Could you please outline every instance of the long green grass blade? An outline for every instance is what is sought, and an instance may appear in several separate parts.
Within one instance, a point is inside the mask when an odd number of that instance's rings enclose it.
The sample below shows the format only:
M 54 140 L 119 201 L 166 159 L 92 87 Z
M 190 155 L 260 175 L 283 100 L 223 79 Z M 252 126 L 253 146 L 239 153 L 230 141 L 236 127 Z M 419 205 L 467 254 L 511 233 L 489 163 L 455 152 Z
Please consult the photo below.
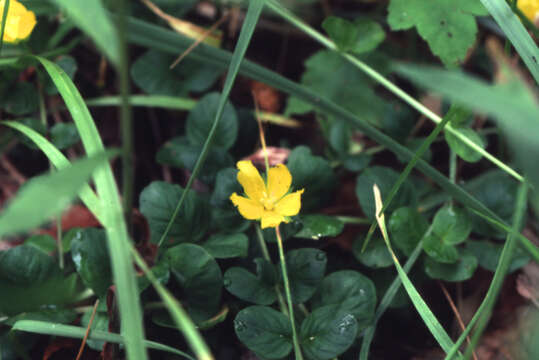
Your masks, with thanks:
M 412 107 L 434 122 L 441 123 L 442 119 L 414 98 L 401 89 L 375 70 L 354 56 L 339 51 L 338 53 L 348 61 L 374 80 Z M 328 38 L 324 36 L 297 17 L 285 8 L 278 2 L 274 0 L 267 0 L 268 7 L 284 19 L 300 29 L 324 46 L 332 50 L 337 51 L 336 45 Z M 522 182 L 523 177 L 511 168 L 481 147 L 469 139 L 459 131 L 448 124 L 445 129 L 467 145 L 493 163 L 501 169 L 517 179 Z
M 197 176 L 206 158 L 211 145 L 219 122 L 222 116 L 225 105 L 233 85 L 238 73 L 246 51 L 261 13 L 264 6 L 264 0 L 251 0 L 247 12 L 241 31 L 234 53 L 233 53 L 218 106 L 212 127 L 204 144 L 201 152 L 186 186 L 171 218 L 159 241 L 159 246 L 164 242 L 175 220 L 178 215 L 184 200 L 187 195 L 189 190 Z
M 53 323 L 41 321 L 27 320 L 20 320 L 15 323 L 11 330 L 14 331 L 22 331 L 47 335 L 81 339 L 84 338 L 86 332 L 86 328 L 76 326 Z M 87 339 L 99 341 L 104 341 L 112 343 L 124 344 L 125 346 L 126 340 L 122 335 L 98 330 L 91 330 Z M 144 340 L 144 344 L 147 348 L 166 352 L 180 356 L 190 360 L 196 360 L 188 354 L 179 350 L 163 344 L 152 341 Z
M 451 339 L 411 282 L 392 249 L 386 227 L 385 223 L 384 214 L 380 212 L 383 206 L 380 191 L 376 184 L 375 184 L 373 188 L 376 205 L 376 218 L 386 245 L 391 255 L 399 276 L 403 285 L 416 309 L 420 315 L 425 324 L 441 347 L 447 353 L 454 345 Z
M 513 45 L 528 68 L 537 83 L 539 83 L 539 51 L 537 46 L 520 20 L 514 13 L 505 0 L 481 0 L 481 2 L 489 12 L 501 28 Z
M 10 4 L 10 0 L 5 0 L 4 2 L 4 6 L 2 14 L 2 20 L 0 32 L 0 55 L 3 46 L 4 40 L 3 41 L 5 31 L 6 21 Z
M 111 266 L 117 291 L 122 333 L 126 340 L 126 349 L 128 358 L 134 360 L 147 360 L 147 354 L 143 343 L 144 337 L 142 318 L 139 295 L 130 250 L 130 243 L 116 184 L 110 164 L 107 164 L 95 173 L 94 178 L 98 194 L 103 204 L 102 208 L 105 228 L 107 233 L 109 252 L 111 256 Z M 43 65 L 56 86 L 74 120 L 86 152 L 90 155 L 103 151 L 104 147 L 98 131 L 85 103 L 74 84 L 64 71 L 57 65 L 44 58 L 36 57 Z
M 66 12 L 69 18 L 83 31 L 92 38 L 97 46 L 109 59 L 117 67 L 120 63 L 120 52 L 118 35 L 108 13 L 104 8 L 101 0 L 81 1 L 83 0 L 50 0 Z
M 456 353 L 476 323 L 479 321 L 470 349 L 473 349 L 475 342 L 482 332 L 483 327 L 485 326 L 494 305 L 512 260 L 513 255 L 516 245 L 516 236 L 513 234 L 509 234 L 505 243 L 495 272 L 493 278 L 486 295 L 481 304 L 470 321 L 467 326 L 448 353 L 445 359 L 449 360 L 453 359 Z M 528 188 L 526 184 L 522 184 L 519 188 L 515 205 L 515 210 L 513 218 L 513 229 L 516 234 L 521 227 L 526 208 Z
M 248 60 L 244 60 L 241 65 L 240 74 L 265 83 L 279 90 L 296 97 L 314 106 L 321 111 L 335 117 L 343 119 L 359 129 L 367 136 L 396 154 L 400 155 L 408 161 L 413 158 L 414 153 L 360 118 L 325 98 L 320 96 L 309 89 L 285 78 Z M 182 49 L 187 49 L 193 41 L 171 31 L 134 19 L 130 19 L 128 35 L 130 42 L 143 46 L 175 54 Z M 490 218 L 504 223 L 499 217 L 467 192 L 463 188 L 452 183 L 449 179 L 423 160 L 419 159 L 416 166 L 419 171 L 429 177 L 456 200 L 466 206 L 476 210 Z M 218 67 L 225 68 L 229 61 L 231 56 L 229 52 L 201 44 L 189 54 L 191 59 Z
M 72 165 L 56 172 L 36 177 L 27 182 L 21 189 L 7 207 L 0 215 L 0 238 L 9 235 L 36 228 L 62 212 L 76 196 L 98 166 L 104 163 L 111 154 L 98 154 L 89 158 L 78 161 Z
M 192 99 L 160 95 L 133 95 L 129 97 L 129 101 L 132 106 L 165 108 L 172 110 L 191 110 L 196 105 L 197 101 Z M 121 99 L 117 96 L 107 96 L 98 98 L 86 100 L 86 104 L 91 107 L 116 106 L 121 106 Z
M 21 123 L 10 121 L 5 121 L 0 124 L 8 126 L 19 131 L 28 137 L 44 153 L 52 164 L 59 170 L 64 169 L 72 165 L 70 162 L 61 151 L 56 148 L 52 143 L 40 134 L 31 128 Z M 94 192 L 89 185 L 85 183 L 79 193 L 79 197 L 98 220 L 102 223 L 101 203 Z
M 191 348 L 196 355 L 198 360 L 213 360 L 214 358 L 210 350 L 201 336 L 198 330 L 185 311 L 177 299 L 160 283 L 152 272 L 148 267 L 136 249 L 132 248 L 132 252 L 136 263 L 142 270 L 157 292 L 165 304 L 172 318 L 178 327 L 184 334 Z
M 397 293 L 398 290 L 402 283 L 402 282 L 398 274 L 386 291 L 375 313 L 374 319 L 372 323 L 364 332 L 360 351 L 359 360 L 368 360 L 370 348 L 370 346 L 374 337 L 377 324 L 380 319 L 388 308 Z M 422 252 L 423 242 L 423 238 L 421 240 L 409 257 L 403 267 L 404 272 L 407 274 L 414 265 Z M 423 237 L 427 236 L 431 231 L 432 227 L 430 227 Z

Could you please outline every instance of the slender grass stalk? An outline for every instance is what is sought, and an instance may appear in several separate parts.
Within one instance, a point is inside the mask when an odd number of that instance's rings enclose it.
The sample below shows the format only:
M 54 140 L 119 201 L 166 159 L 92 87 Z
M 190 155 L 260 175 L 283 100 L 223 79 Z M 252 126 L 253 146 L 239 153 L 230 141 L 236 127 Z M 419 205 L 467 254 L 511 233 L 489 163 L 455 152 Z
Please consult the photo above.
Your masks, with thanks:
M 131 254 L 132 252 L 136 264 L 140 267 L 159 295 L 161 297 L 174 321 L 184 334 L 190 347 L 196 355 L 198 360 L 213 360 L 214 358 L 209 348 L 200 334 L 198 330 L 185 311 L 180 303 L 157 279 L 135 248 L 131 246 Z
M 477 326 L 473 336 L 471 344 L 464 356 L 468 359 L 487 323 L 512 260 L 513 253 L 517 244 L 517 237 L 513 234 L 509 234 L 504 245 L 494 276 L 484 299 L 465 329 L 448 353 L 445 359 L 449 360 L 453 359 L 456 353 L 477 322 Z M 517 195 L 517 200 L 515 204 L 515 210 L 513 218 L 513 229 L 516 233 L 521 227 L 526 208 L 527 200 L 528 187 L 525 183 L 520 185 Z
M 357 58 L 349 54 L 339 52 L 344 58 L 374 80 L 412 107 L 434 122 L 438 124 L 443 121 L 440 117 L 386 78 L 378 72 Z M 267 0 L 267 6 L 278 15 L 298 28 L 327 48 L 332 50 L 337 51 L 337 47 L 331 40 L 320 33 L 297 17 L 279 3 L 274 0 Z M 523 181 L 523 177 L 514 170 L 498 159 L 479 146 L 459 131 L 455 129 L 449 123 L 445 129 L 475 151 L 479 153 L 500 168 L 521 182 Z
M 129 11 L 128 1 L 124 0 L 118 0 L 118 4 L 119 15 L 117 25 L 120 64 L 117 69 L 119 73 L 119 83 L 121 104 L 120 111 L 120 119 L 122 139 L 122 177 L 123 207 L 128 231 L 131 232 L 132 228 L 131 214 L 133 206 L 134 178 L 134 132 L 132 122 L 132 116 L 131 107 L 129 101 L 130 86 L 129 63 L 129 56 L 126 33 L 127 29 L 127 15 Z
M 292 331 L 293 342 L 295 357 L 296 360 L 303 360 L 297 332 L 295 322 L 294 312 L 292 299 L 288 277 L 286 262 L 284 252 L 283 242 L 278 225 L 275 229 L 276 236 L 279 250 L 279 254 L 284 286 L 288 305 L 289 318 L 290 320 Z
M 263 254 L 264 259 L 270 263 L 272 263 L 267 246 L 264 239 L 262 231 L 259 225 L 255 224 L 254 226 L 256 231 L 258 242 Z M 274 288 L 277 295 L 278 300 L 281 312 L 287 316 L 289 315 L 286 304 L 278 284 L 276 284 Z
M 4 38 L 5 28 L 7 21 L 8 12 L 10 4 L 10 0 L 5 0 L 4 5 L 4 7 L 2 17 L 2 23 L 0 31 L 0 55 L 2 50 L 4 41 L 3 38 Z
M 230 62 L 229 69 L 218 105 L 216 114 L 213 123 L 191 175 L 172 215 L 157 245 L 161 246 L 168 234 L 174 222 L 178 215 L 187 194 L 203 165 L 211 146 L 219 123 L 223 114 L 225 105 L 240 68 L 240 66 L 254 31 L 265 2 L 264 0 L 251 0 L 235 51 Z

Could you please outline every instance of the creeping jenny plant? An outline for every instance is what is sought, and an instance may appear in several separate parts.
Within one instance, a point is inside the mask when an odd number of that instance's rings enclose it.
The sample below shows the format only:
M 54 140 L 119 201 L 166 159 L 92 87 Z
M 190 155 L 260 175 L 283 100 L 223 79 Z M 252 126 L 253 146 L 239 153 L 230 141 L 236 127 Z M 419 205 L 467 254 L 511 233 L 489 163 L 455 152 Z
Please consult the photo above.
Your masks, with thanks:
M 290 216 L 298 215 L 301 205 L 301 195 L 304 191 L 304 189 L 288 194 L 292 181 L 292 177 L 286 165 L 280 164 L 275 167 L 269 168 L 267 176 L 267 182 L 264 182 L 260 174 L 251 161 L 240 161 L 236 164 L 239 171 L 237 178 L 242 186 L 247 197 L 240 196 L 234 193 L 229 198 L 238 209 L 241 215 L 247 219 L 252 220 L 261 220 L 261 228 L 276 227 L 282 222 L 288 222 Z
M 30 36 L 36 24 L 36 17 L 34 12 L 30 11 L 22 4 L 16 0 L 10 0 L 3 40 L 7 42 L 14 43 L 25 39 Z M 0 0 L 0 17 L 3 13 L 5 4 L 5 0 Z

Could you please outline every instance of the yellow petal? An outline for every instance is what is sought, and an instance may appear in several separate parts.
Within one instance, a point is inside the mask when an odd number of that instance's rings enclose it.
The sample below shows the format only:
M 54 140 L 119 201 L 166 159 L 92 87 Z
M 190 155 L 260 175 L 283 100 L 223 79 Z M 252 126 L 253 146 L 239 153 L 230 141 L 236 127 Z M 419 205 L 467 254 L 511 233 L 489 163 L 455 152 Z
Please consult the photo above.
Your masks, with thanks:
M 27 10 L 25 6 L 16 0 L 12 0 L 9 7 L 6 24 L 4 35 L 4 41 L 9 42 L 15 42 L 27 38 L 31 33 L 36 24 L 36 19 L 35 14 L 31 11 Z M 0 0 L 0 14 L 3 13 L 5 2 L 5 0 Z
M 263 206 L 259 203 L 250 199 L 244 198 L 246 197 L 238 196 L 235 192 L 230 197 L 230 199 L 233 203 L 238 209 L 241 215 L 245 218 L 251 220 L 257 220 L 261 218 L 263 214 L 264 210 Z
M 273 199 L 277 200 L 283 197 L 288 191 L 291 185 L 292 181 L 292 177 L 289 171 L 285 165 L 280 164 L 275 167 L 270 168 L 268 175 L 268 196 Z
M 518 0 L 517 5 L 517 6 L 525 15 L 530 21 L 534 22 L 535 20 L 539 15 L 539 1 L 535 0 Z
M 265 189 L 266 190 L 264 182 L 258 171 L 254 166 L 251 161 L 240 161 L 236 164 L 239 171 L 237 178 L 243 188 L 246 195 L 251 199 L 257 202 L 260 202 L 264 196 Z
M 279 214 L 285 216 L 293 216 L 298 214 L 301 207 L 301 195 L 304 191 L 304 189 L 297 191 L 286 196 L 276 203 L 274 210 Z
M 24 39 L 28 37 L 32 32 L 36 24 L 36 18 L 34 13 L 30 11 L 27 11 L 25 15 L 21 17 L 21 20 L 19 24 L 19 31 L 18 35 L 19 39 Z
M 275 212 L 266 211 L 265 213 L 264 211 L 261 221 L 261 227 L 262 229 L 270 227 L 277 227 L 281 222 L 285 221 L 285 218 L 281 215 Z

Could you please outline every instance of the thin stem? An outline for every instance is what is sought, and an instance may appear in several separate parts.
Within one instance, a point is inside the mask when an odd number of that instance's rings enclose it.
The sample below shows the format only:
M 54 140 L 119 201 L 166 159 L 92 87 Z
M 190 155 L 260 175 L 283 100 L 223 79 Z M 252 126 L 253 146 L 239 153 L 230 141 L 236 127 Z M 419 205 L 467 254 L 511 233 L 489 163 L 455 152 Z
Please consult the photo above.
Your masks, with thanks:
M 335 218 L 346 224 L 370 224 L 371 222 L 369 219 L 365 218 L 356 217 L 348 216 L 335 216 Z
M 119 83 L 121 100 L 120 117 L 122 140 L 122 182 L 124 213 L 128 230 L 131 234 L 132 229 L 131 212 L 133 205 L 134 173 L 134 160 L 133 156 L 134 150 L 134 135 L 131 109 L 129 101 L 130 86 L 129 79 L 129 57 L 126 36 L 128 5 L 127 0 L 120 0 L 118 4 L 120 16 L 118 18 L 118 33 L 120 52 L 120 65 L 118 69 L 119 75 Z
M 456 183 L 457 173 L 457 156 L 456 152 L 451 149 L 450 148 L 449 163 L 449 176 L 450 180 L 452 183 Z M 450 203 L 450 205 L 453 206 L 453 201 L 451 198 Z
M 259 225 L 255 223 L 255 228 L 259 245 L 261 249 L 264 258 L 267 262 L 272 263 L 267 246 L 264 239 L 262 231 Z M 274 288 L 277 295 L 278 300 L 281 311 L 285 315 L 289 316 L 286 304 L 280 289 L 276 283 Z
M 295 356 L 295 360 L 303 360 L 303 359 L 296 329 L 295 322 L 293 306 L 288 276 L 285 258 L 282 238 L 278 226 L 275 229 L 279 251 L 279 254 L 286 296 L 288 304 L 289 316 L 290 321 L 292 330 L 293 341 Z
M 349 54 L 338 52 L 344 58 L 376 82 L 384 87 L 410 106 L 431 120 L 436 123 L 442 122 L 442 118 L 428 108 L 419 101 L 394 84 L 378 72 L 354 56 Z M 327 48 L 336 51 L 337 47 L 331 40 L 304 22 L 282 6 L 280 3 L 274 0 L 267 0 L 266 5 L 273 11 Z M 449 132 L 475 151 L 479 153 L 500 168 L 515 178 L 520 182 L 524 182 L 524 178 L 514 170 L 475 143 L 459 131 L 448 124 L 445 130 Z
M 0 34 L 0 54 L 2 49 L 4 41 L 3 38 L 4 38 L 5 28 L 7 21 L 8 12 L 10 4 L 10 0 L 5 0 L 4 5 L 2 17 L 2 20 Z

